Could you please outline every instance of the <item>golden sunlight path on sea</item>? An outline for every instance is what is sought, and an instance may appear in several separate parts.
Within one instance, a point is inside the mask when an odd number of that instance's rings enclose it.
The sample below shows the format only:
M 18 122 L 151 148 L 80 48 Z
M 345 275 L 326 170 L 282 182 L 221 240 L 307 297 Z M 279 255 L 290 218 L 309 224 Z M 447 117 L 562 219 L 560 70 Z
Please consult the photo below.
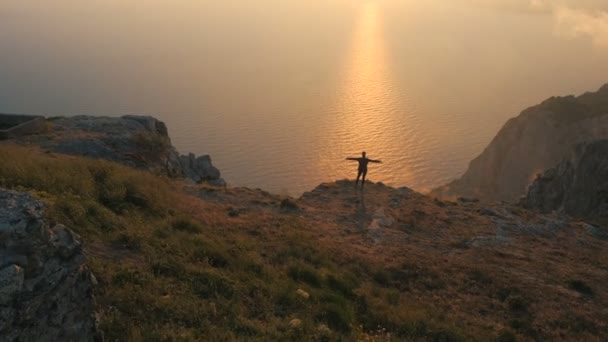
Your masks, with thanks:
M 326 129 L 318 142 L 319 157 L 317 161 L 320 169 L 330 173 L 328 179 L 352 178 L 356 170 L 356 162 L 339 162 L 348 156 L 357 157 L 365 150 L 371 159 L 382 159 L 385 164 L 370 165 L 370 173 L 368 178 L 390 184 L 398 180 L 409 179 L 413 176 L 402 160 L 411 161 L 415 149 L 400 151 L 399 146 L 415 146 L 419 138 L 415 135 L 415 128 L 418 120 L 412 115 L 405 115 L 396 109 L 401 107 L 394 98 L 400 96 L 393 93 L 396 88 L 391 77 L 390 62 L 387 56 L 382 29 L 382 19 L 377 2 L 367 2 L 362 7 L 354 37 L 352 51 L 346 64 L 342 89 L 334 109 L 326 119 L 330 122 L 325 125 Z M 405 125 L 407 134 L 403 135 L 403 129 L 396 129 Z M 397 170 L 396 165 L 401 165 Z

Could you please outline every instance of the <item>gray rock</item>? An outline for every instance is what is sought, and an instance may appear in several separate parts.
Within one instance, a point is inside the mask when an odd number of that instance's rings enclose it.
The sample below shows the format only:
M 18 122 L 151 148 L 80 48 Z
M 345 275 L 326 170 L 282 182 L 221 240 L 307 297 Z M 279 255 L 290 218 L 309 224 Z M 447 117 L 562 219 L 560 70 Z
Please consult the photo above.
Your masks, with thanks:
M 566 159 L 556 167 L 548 170 L 542 175 L 538 174 L 533 184 L 529 187 L 528 194 L 519 202 L 523 207 L 542 212 L 560 211 L 572 216 L 584 218 L 603 218 L 608 217 L 608 139 L 577 146 L 571 158 Z
M 0 341 L 98 341 L 104 339 L 97 326 L 93 293 L 93 276 L 86 265 L 79 236 L 62 225 L 51 227 L 44 217 L 44 205 L 27 194 L 0 189 L 0 256 L 2 256 L 2 265 L 0 269 Z
M 34 142 L 39 144 L 44 148 L 54 152 L 115 161 L 128 166 L 149 170 L 172 177 L 179 177 L 183 175 L 177 151 L 171 144 L 166 125 L 162 122 L 150 116 L 139 116 L 129 115 L 121 117 L 109 117 L 77 116 L 64 118 L 53 121 L 52 139 L 40 139 Z
M 50 230 L 51 235 L 50 242 L 49 240 L 51 246 L 54 247 L 58 254 L 65 259 L 68 259 L 76 253 L 80 251 L 81 246 L 81 242 L 79 236 L 73 232 L 62 225 L 57 225 Z
M 608 240 L 608 229 L 604 227 L 595 226 L 585 223 L 580 223 L 583 227 L 589 234 L 598 239 L 604 240 Z
M 22 268 L 17 265 L 11 265 L 0 270 L 0 305 L 6 305 L 12 301 L 21 290 L 23 286 L 24 278 L 24 273 Z
M 191 152 L 188 156 L 184 155 L 180 156 L 180 160 L 183 171 L 185 177 L 194 181 L 198 183 L 206 181 L 216 181 L 220 180 L 220 171 L 212 165 L 211 159 L 209 155 L 205 155 L 197 157 L 193 154 Z
M 207 155 L 196 157 L 193 153 L 186 156 L 180 156 L 176 149 L 172 146 L 165 123 L 151 116 L 126 115 L 121 117 L 77 116 L 58 119 L 52 122 L 53 129 L 45 136 L 28 137 L 26 141 L 30 143 L 34 143 L 52 152 L 90 157 L 91 158 L 111 160 L 127 166 L 151 171 L 155 173 L 177 178 L 184 177 L 198 183 L 205 182 L 218 186 L 226 186 L 225 182 L 220 176 L 220 171 L 212 165 L 211 158 Z
M 144 116 L 128 115 L 121 117 L 126 120 L 130 120 L 134 121 L 138 123 L 143 127 L 150 132 L 155 133 L 159 135 L 164 137 L 168 137 L 168 130 L 165 123 L 151 116 Z

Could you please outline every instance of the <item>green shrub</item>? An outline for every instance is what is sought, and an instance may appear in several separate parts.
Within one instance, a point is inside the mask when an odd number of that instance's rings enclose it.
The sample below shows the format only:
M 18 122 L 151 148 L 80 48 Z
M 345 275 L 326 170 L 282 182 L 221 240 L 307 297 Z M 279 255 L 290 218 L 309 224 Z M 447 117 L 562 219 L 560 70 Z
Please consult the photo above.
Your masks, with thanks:
M 353 291 L 356 287 L 356 284 L 353 279 L 347 279 L 343 277 L 338 277 L 330 274 L 326 278 L 326 283 L 328 287 L 348 297 L 353 297 L 354 295 Z
M 496 341 L 499 342 L 517 342 L 517 338 L 516 335 L 509 331 L 504 331 L 497 337 Z
M 191 288 L 194 293 L 202 298 L 206 299 L 222 297 L 229 299 L 233 297 L 234 293 L 234 288 L 230 280 L 218 274 L 210 272 L 199 272 L 190 277 Z
M 143 245 L 143 238 L 135 233 L 131 232 L 125 232 L 119 234 L 116 242 L 121 248 L 123 248 L 135 251 L 140 251 Z
M 291 313 L 299 311 L 306 307 L 305 300 L 301 297 L 296 294 L 296 289 L 292 287 L 286 287 L 281 289 L 277 296 L 274 302 L 274 309 L 275 313 L 281 317 L 285 317 L 291 314 Z
M 508 299 L 507 303 L 510 311 L 518 313 L 524 313 L 528 311 L 528 304 L 526 300 L 523 297 L 519 296 L 513 296 Z
M 196 246 L 190 257 L 191 261 L 198 262 L 206 262 L 211 266 L 217 268 L 224 268 L 228 267 L 231 263 L 231 258 L 226 251 L 221 250 L 219 246 L 205 243 L 201 245 Z
M 180 279 L 184 278 L 186 276 L 185 271 L 186 273 L 184 266 L 179 262 L 172 259 L 166 258 L 164 259 L 158 260 L 152 263 L 152 271 L 155 276 L 160 277 L 170 277 Z
M 129 286 L 133 285 L 142 286 L 148 283 L 150 279 L 149 279 L 147 275 L 138 270 L 126 269 L 119 269 L 112 277 L 112 284 L 118 286 Z
M 386 300 L 390 305 L 397 306 L 399 303 L 401 294 L 400 293 L 397 289 L 388 289 L 387 293 L 386 294 Z
M 323 307 L 321 311 L 317 317 L 318 320 L 324 322 L 331 328 L 340 332 L 347 333 L 351 331 L 351 323 L 353 319 L 353 314 L 351 310 L 335 304 L 328 304 Z
M 390 284 L 391 279 L 390 278 L 390 274 L 385 270 L 379 270 L 374 273 L 372 277 L 373 277 L 374 281 L 380 285 L 385 286 L 389 286 Z
M 288 274 L 293 280 L 298 281 L 302 281 L 318 288 L 321 284 L 321 278 L 316 270 L 310 267 L 303 264 L 297 264 L 289 267 Z
M 174 218 L 171 223 L 171 227 L 175 230 L 194 234 L 201 233 L 203 230 L 202 226 L 198 223 L 189 218 L 185 217 Z

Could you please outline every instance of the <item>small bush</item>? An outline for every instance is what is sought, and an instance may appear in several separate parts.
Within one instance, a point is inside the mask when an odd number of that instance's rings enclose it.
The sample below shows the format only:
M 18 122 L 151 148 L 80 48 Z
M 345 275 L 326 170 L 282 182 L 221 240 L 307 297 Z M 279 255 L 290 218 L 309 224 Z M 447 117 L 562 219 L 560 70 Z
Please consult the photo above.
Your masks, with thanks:
M 121 233 L 118 237 L 116 241 L 117 244 L 122 248 L 123 248 L 135 251 L 140 251 L 142 247 L 143 243 L 142 241 L 142 237 L 132 233 Z
M 298 265 L 293 265 L 289 267 L 288 274 L 293 280 L 298 281 L 302 281 L 307 283 L 318 288 L 321 284 L 321 278 L 315 269 L 305 265 L 301 264 L 296 264 Z
M 317 317 L 319 321 L 325 322 L 329 327 L 333 329 L 341 332 L 346 333 L 350 332 L 351 328 L 351 323 L 353 319 L 353 312 L 345 308 L 334 304 L 330 304 L 325 306 Z
M 513 319 L 509 322 L 509 326 L 514 329 L 523 333 L 528 334 L 532 334 L 533 330 L 532 323 L 529 317 L 524 317 L 520 318 Z
M 321 302 L 325 304 L 333 304 L 337 305 L 341 307 L 347 307 L 349 302 L 348 299 L 341 295 L 334 292 L 327 291 L 320 295 Z
M 480 285 L 486 286 L 492 283 L 493 281 L 491 277 L 488 274 L 481 270 L 477 269 L 473 270 L 472 270 L 468 273 L 468 277 L 471 281 Z
M 119 286 L 130 285 L 128 286 L 134 285 L 141 286 L 145 284 L 149 281 L 148 277 L 143 273 L 137 270 L 121 269 L 112 276 L 112 284 Z
M 579 280 L 573 280 L 568 282 L 568 286 L 569 288 L 582 294 L 588 296 L 592 296 L 594 295 L 594 291 L 586 284 L 583 281 Z
M 222 297 L 229 299 L 233 297 L 234 293 L 234 288 L 229 280 L 221 275 L 210 272 L 201 272 L 192 276 L 190 281 L 193 292 L 202 298 L 206 299 Z
M 157 228 L 153 231 L 153 236 L 159 239 L 166 239 L 170 237 L 170 235 L 167 229 L 165 228 L 159 228 L 161 227 Z
M 510 311 L 518 313 L 524 313 L 528 311 L 528 304 L 524 298 L 520 296 L 513 296 L 508 299 L 507 303 Z
M 156 261 L 152 265 L 152 270 L 154 275 L 158 277 L 170 277 L 180 279 L 185 276 L 185 270 L 182 264 L 176 261 L 169 259 L 164 259 Z
M 205 245 L 197 246 L 194 250 L 191 257 L 191 260 L 197 262 L 207 262 L 211 267 L 220 268 L 224 268 L 230 265 L 231 261 L 229 260 L 231 259 L 227 252 L 220 250 L 217 246 L 213 246 L 209 244 L 203 244 Z
M 196 234 L 201 233 L 203 230 L 202 226 L 198 223 L 189 218 L 183 217 L 182 217 L 174 219 L 171 223 L 171 227 L 176 230 L 179 231 Z
M 275 311 L 279 316 L 283 317 L 287 316 L 293 312 L 301 310 L 305 307 L 305 300 L 301 297 L 296 294 L 296 289 L 288 287 L 280 290 L 280 291 L 274 303 Z
M 390 274 L 385 270 L 379 270 L 373 274 L 373 277 L 374 281 L 383 286 L 389 286 L 390 284 Z
M 501 302 L 503 302 L 511 295 L 518 292 L 516 289 L 510 288 L 502 288 L 497 291 L 496 296 Z
M 386 294 L 386 298 L 387 302 L 391 305 L 396 306 L 399 304 L 400 298 L 400 293 L 398 290 L 394 289 L 389 289 L 387 293 Z
M 517 342 L 517 337 L 512 332 L 508 331 L 504 331 L 497 337 L 496 341 L 499 342 Z
M 296 202 L 293 200 L 289 198 L 286 198 L 282 200 L 280 204 L 280 209 L 284 211 L 295 211 L 299 209 L 299 208 Z
M 342 277 L 337 277 L 333 275 L 328 275 L 326 279 L 326 283 L 328 287 L 344 295 L 345 296 L 350 297 L 354 296 L 353 290 L 357 287 L 353 279 L 348 280 Z

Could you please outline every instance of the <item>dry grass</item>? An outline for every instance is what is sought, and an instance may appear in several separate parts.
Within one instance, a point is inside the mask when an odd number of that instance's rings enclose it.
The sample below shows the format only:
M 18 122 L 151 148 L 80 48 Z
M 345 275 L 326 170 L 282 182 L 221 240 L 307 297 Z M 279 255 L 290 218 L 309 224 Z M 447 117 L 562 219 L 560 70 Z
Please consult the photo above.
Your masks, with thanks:
M 370 185 L 363 196 L 353 193 L 350 183 L 330 183 L 294 203 L 294 211 L 281 208 L 282 198 L 252 189 L 220 189 L 187 185 L 107 162 L 42 153 L 38 150 L 0 144 L 0 186 L 32 192 L 50 203 L 49 218 L 66 224 L 83 236 L 89 261 L 99 281 L 97 294 L 102 322 L 108 340 L 153 341 L 195 340 L 352 340 L 379 341 L 428 339 L 441 341 L 539 339 L 601 340 L 608 338 L 606 306 L 606 242 L 589 237 L 575 227 L 547 237 L 516 233 L 507 244 L 472 247 L 468 242 L 475 237 L 494 234 L 496 229 L 488 217 L 479 215 L 478 204 L 440 206 L 424 196 L 413 194 L 396 198 L 396 189 Z M 380 206 L 395 222 L 376 234 L 364 229 Z M 289 324 L 295 319 L 300 320 L 297 328 Z M 310 294 L 305 299 L 297 290 Z

